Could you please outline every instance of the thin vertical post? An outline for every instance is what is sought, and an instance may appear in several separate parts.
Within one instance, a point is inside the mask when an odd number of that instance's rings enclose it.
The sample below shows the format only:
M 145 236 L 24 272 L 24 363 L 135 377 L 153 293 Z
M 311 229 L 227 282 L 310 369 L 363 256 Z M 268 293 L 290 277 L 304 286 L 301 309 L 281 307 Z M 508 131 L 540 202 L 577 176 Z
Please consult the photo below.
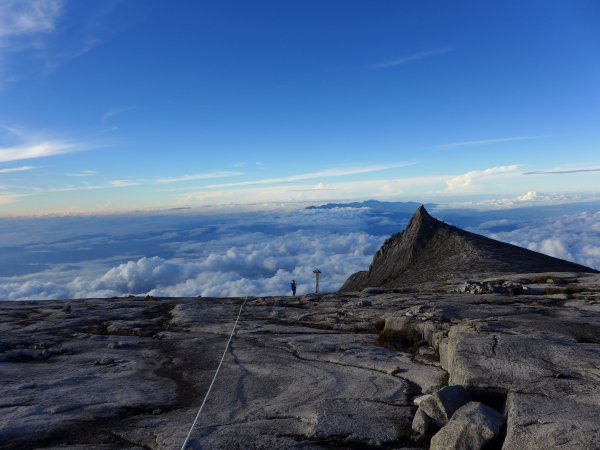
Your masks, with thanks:
M 315 273 L 316 279 L 316 289 L 315 293 L 319 294 L 319 275 L 321 272 L 318 268 L 313 271 L 314 275 Z

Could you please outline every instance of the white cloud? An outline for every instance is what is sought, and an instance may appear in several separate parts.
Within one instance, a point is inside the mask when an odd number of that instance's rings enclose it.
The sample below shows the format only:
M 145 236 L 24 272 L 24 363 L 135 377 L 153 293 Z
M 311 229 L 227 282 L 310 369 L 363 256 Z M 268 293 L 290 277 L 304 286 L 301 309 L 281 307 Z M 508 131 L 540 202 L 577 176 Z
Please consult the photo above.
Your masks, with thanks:
M 59 299 L 68 298 L 71 292 L 66 286 L 62 286 L 52 282 L 41 282 L 33 280 L 22 283 L 9 283 L 0 285 L 0 298 L 3 299 L 13 300 L 24 299 Z
M 34 166 L 22 166 L 18 167 L 15 167 L 3 169 L 0 169 L 0 174 L 14 173 L 17 172 L 28 171 L 34 169 Z
M 89 279 L 78 277 L 64 285 L 41 282 L 12 283 L 0 284 L 0 298 L 14 299 L 37 298 L 75 298 L 99 296 L 105 297 L 124 294 L 174 296 L 197 296 L 286 295 L 291 278 L 298 280 L 300 294 L 311 292 L 314 287 L 312 270 L 318 266 L 323 272 L 320 282 L 322 290 L 329 291 L 338 289 L 350 273 L 367 268 L 375 249 L 381 244 L 383 237 L 371 236 L 362 232 L 341 233 L 297 231 L 283 236 L 275 236 L 259 233 L 242 236 L 244 243 L 211 252 L 201 258 L 196 257 L 183 260 L 179 258 L 144 257 L 115 266 L 96 278 Z M 186 247 L 189 252 L 194 245 Z
M 368 198 L 387 199 L 397 200 L 400 195 L 413 194 L 418 197 L 426 189 L 432 189 L 441 190 L 449 176 L 423 176 L 421 177 L 405 177 L 394 179 L 379 179 L 357 180 L 341 182 L 332 182 L 324 183 L 327 189 L 314 189 L 316 185 L 307 183 L 288 186 L 283 185 L 248 187 L 243 189 L 227 188 L 212 190 L 207 187 L 200 188 L 196 191 L 180 195 L 178 202 L 182 204 L 211 205 L 251 205 L 278 202 L 290 202 L 355 200 Z
M 44 141 L 39 143 L 9 147 L 0 147 L 0 162 L 6 162 L 46 157 L 63 154 L 77 151 L 82 149 L 82 145 L 79 145 L 62 141 Z
M 404 223 L 394 219 L 390 224 L 390 233 L 375 236 L 370 225 L 381 226 L 389 214 L 374 215 L 366 208 L 338 208 L 329 210 L 301 210 L 208 215 L 170 214 L 62 218 L 46 222 L 24 218 L 9 227 L 0 225 L 0 246 L 20 246 L 13 259 L 20 262 L 34 256 L 36 263 L 51 266 L 48 270 L 25 275 L 0 278 L 0 299 L 103 297 L 128 294 L 174 296 L 231 296 L 288 294 L 290 279 L 297 279 L 300 295 L 309 292 L 314 288 L 313 268 L 318 267 L 322 270 L 322 287 L 324 291 L 337 290 L 351 273 L 367 269 L 373 254 L 388 235 L 401 229 Z M 534 208 L 528 216 L 525 209 L 517 216 L 502 216 L 495 210 L 489 217 L 480 211 L 481 226 L 474 231 L 498 239 L 600 269 L 600 210 L 549 217 L 539 217 L 539 208 Z M 491 232 L 509 227 L 510 231 Z
M 530 191 L 525 194 L 516 198 L 516 200 L 521 201 L 533 201 L 538 199 L 539 198 L 538 194 L 534 191 Z
M 519 167 L 519 165 L 510 165 L 508 166 L 498 166 L 479 171 L 471 171 L 459 176 L 454 177 L 447 181 L 447 192 L 468 192 L 473 190 L 475 181 L 496 176 L 508 174 L 513 174 Z
M 348 168 L 331 168 L 320 171 L 312 172 L 285 177 L 230 183 L 217 184 L 205 186 L 206 189 L 216 189 L 238 187 L 243 187 L 260 185 L 283 184 L 319 178 L 348 176 L 353 175 L 377 172 L 387 170 L 409 166 L 415 163 L 403 163 L 401 164 L 390 164 L 367 166 Z
M 108 182 L 111 187 L 127 187 L 141 185 L 142 183 L 141 181 L 137 180 L 112 180 Z
M 63 9 L 63 2 L 60 0 L 3 0 L 0 4 L 0 38 L 28 35 L 51 32 L 55 29 L 56 22 Z
M 600 268 L 600 211 L 564 215 L 541 219 L 534 218 L 520 225 L 516 230 L 489 234 L 484 233 L 492 238 L 515 244 L 529 249 L 572 261 L 594 268 Z
M 23 196 L 22 194 L 6 193 L 0 193 L 0 205 L 4 205 L 12 203 L 16 201 Z
M 92 177 L 97 175 L 97 172 L 93 170 L 80 170 L 82 171 L 67 174 L 67 176 L 74 177 Z
M 557 238 L 547 238 L 538 243 L 530 244 L 530 248 L 551 256 L 554 256 L 562 259 L 571 260 L 573 259 L 573 254 L 568 250 L 568 245 L 563 239 Z
M 562 169 L 546 170 L 534 171 L 524 172 L 523 175 L 538 175 L 559 174 L 568 174 L 579 173 L 596 172 L 600 172 L 600 168 L 574 168 L 572 169 Z
M 73 8 L 66 7 L 67 0 L 0 0 L 0 90 L 5 84 L 19 80 L 20 72 L 29 73 L 37 73 L 43 76 L 48 74 L 66 62 L 87 53 L 103 42 L 102 36 L 107 33 L 106 23 L 107 17 L 118 5 L 119 1 L 86 2 L 86 8 L 77 8 L 77 14 L 75 18 Z M 58 35 L 63 35 L 67 39 L 54 39 Z M 18 59 L 18 63 L 12 64 Z
M 156 180 L 157 183 L 164 184 L 197 180 L 234 177 L 242 175 L 243 174 L 239 172 L 225 171 L 217 171 L 215 172 L 201 173 L 189 175 L 185 175 L 177 177 L 167 178 L 160 178 Z
M 530 140 L 542 139 L 551 137 L 551 135 L 534 135 L 530 136 L 518 136 L 502 138 L 485 139 L 477 140 L 470 140 L 438 145 L 436 148 L 441 149 L 453 148 L 469 146 L 494 145 L 494 144 L 510 142 Z
M 428 58 L 437 55 L 448 53 L 454 50 L 451 48 L 442 48 L 428 51 L 424 51 L 392 60 L 376 64 L 370 67 L 376 69 L 383 69 L 395 67 L 403 65 L 407 63 Z
M 585 245 L 582 249 L 584 255 L 587 256 L 592 257 L 598 260 L 600 260 L 600 245 Z M 600 222 L 598 222 L 597 225 L 600 225 Z
M 0 278 L 0 297 L 9 299 L 104 296 L 129 294 L 226 296 L 231 295 L 288 294 L 290 279 L 297 279 L 300 293 L 310 292 L 314 285 L 313 269 L 318 266 L 322 271 L 322 290 L 337 290 L 350 273 L 367 268 L 372 256 L 385 237 L 372 235 L 365 231 L 365 209 L 340 208 L 336 210 L 306 210 L 290 212 L 230 214 L 219 216 L 195 217 L 194 222 L 202 225 L 181 226 L 195 216 L 184 215 L 162 216 L 136 216 L 94 219 L 76 218 L 58 220 L 56 230 L 52 231 L 54 243 L 44 245 L 44 233 L 39 230 L 40 222 L 23 220 L 21 238 L 8 230 L 0 233 L 0 246 L 4 235 L 10 243 L 21 242 L 25 253 L 38 255 L 37 261 L 48 255 L 53 262 L 62 256 L 84 251 L 86 255 L 114 253 L 125 247 L 148 256 L 131 258 L 117 265 L 112 257 L 103 270 L 96 260 L 78 262 L 80 268 L 66 269 L 65 263 L 43 272 L 16 278 Z M 76 238 L 83 228 L 86 235 Z M 33 243 L 28 245 L 22 243 L 24 239 Z M 253 228 L 261 231 L 248 231 Z
M 484 222 L 479 225 L 479 229 L 485 230 L 490 229 L 492 229 L 498 227 L 503 227 L 511 225 L 514 225 L 514 222 L 508 219 L 496 219 L 498 220 L 494 220 L 486 221 Z
M 454 202 L 443 206 L 446 208 L 471 208 L 479 210 L 499 210 L 513 208 L 525 208 L 530 206 L 567 204 L 596 201 L 600 200 L 600 194 L 594 193 L 543 193 L 530 191 L 522 195 L 516 197 L 495 199 L 489 199 L 478 201 Z
M 105 121 L 115 116 L 135 109 L 135 107 L 128 107 L 124 108 L 121 108 L 112 110 L 107 112 L 102 116 L 102 120 Z
M 18 52 L 25 50 L 43 48 L 45 42 L 44 37 L 55 30 L 57 22 L 63 11 L 63 2 L 59 0 L 1 0 L 0 5 L 0 91 L 6 83 L 18 81 L 17 75 L 10 72 L 10 57 Z

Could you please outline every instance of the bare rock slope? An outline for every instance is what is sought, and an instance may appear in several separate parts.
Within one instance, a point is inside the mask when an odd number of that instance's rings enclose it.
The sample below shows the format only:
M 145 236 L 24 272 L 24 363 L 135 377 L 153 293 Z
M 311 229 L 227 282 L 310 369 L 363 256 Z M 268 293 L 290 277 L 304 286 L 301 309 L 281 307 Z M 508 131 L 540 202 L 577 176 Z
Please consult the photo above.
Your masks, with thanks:
M 420 206 L 413 215 L 405 230 L 390 237 L 375 254 L 369 270 L 353 274 L 342 287 L 341 291 L 357 291 L 369 286 L 400 287 L 428 281 L 472 278 L 510 273 L 547 272 L 584 272 L 597 273 L 594 269 L 495 240 L 449 225 L 430 216 L 424 206 Z
M 283 297 L 247 298 L 238 327 L 198 422 L 192 431 L 189 449 L 465 449 L 600 449 L 600 277 L 593 270 L 456 229 L 433 219 L 420 207 L 404 233 L 391 237 L 376 255 L 371 270 L 353 277 L 359 288 L 370 285 L 375 288 L 297 298 Z M 237 298 L 127 298 L 13 302 L 0 302 L 0 450 L 17 449 L 143 449 L 162 450 L 180 448 L 211 384 L 243 299 Z M 412 285 L 406 289 L 385 288 L 400 282 Z
M 600 392 L 600 275 L 578 275 L 574 273 L 546 273 L 542 274 L 515 274 L 488 282 L 497 285 L 507 281 L 530 287 L 525 295 L 458 293 L 456 284 L 424 283 L 410 294 L 387 291 L 334 294 L 293 299 L 288 297 L 250 298 L 242 312 L 238 329 L 202 414 L 192 434 L 191 448 L 222 449 L 429 448 L 457 448 L 467 435 L 470 443 L 486 441 L 487 448 L 519 449 L 600 449 Z M 242 299 L 174 298 L 127 298 L 60 301 L 0 302 L 0 449 L 167 449 L 180 448 L 213 377 Z M 441 423 L 433 423 L 431 409 L 416 409 L 423 395 L 435 394 L 447 384 L 466 390 L 474 412 L 493 409 L 505 425 L 491 433 L 484 416 L 481 427 L 451 412 L 463 403 L 455 404 Z

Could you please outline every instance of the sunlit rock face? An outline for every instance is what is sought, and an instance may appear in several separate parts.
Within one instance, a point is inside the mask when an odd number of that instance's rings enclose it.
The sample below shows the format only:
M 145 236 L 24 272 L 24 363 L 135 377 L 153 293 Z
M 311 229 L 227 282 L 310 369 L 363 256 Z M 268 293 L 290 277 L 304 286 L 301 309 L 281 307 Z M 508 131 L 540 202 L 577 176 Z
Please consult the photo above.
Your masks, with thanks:
M 341 291 L 361 290 L 368 286 L 402 287 L 416 283 L 439 280 L 444 281 L 457 279 L 489 276 L 506 273 L 533 272 L 587 272 L 596 273 L 594 269 L 498 241 L 449 225 L 433 218 L 422 205 L 415 212 L 405 230 L 390 237 L 375 254 L 368 272 L 358 272 L 350 277 L 342 287 Z

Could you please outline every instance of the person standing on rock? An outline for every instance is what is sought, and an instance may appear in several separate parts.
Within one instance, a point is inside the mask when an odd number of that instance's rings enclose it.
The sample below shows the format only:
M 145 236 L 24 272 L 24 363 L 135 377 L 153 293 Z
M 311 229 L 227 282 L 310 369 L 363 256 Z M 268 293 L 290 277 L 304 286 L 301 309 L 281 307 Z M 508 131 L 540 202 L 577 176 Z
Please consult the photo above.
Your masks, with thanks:
M 297 295 L 296 294 L 296 288 L 297 288 L 295 280 L 292 280 L 291 284 L 291 288 L 293 296 Z

